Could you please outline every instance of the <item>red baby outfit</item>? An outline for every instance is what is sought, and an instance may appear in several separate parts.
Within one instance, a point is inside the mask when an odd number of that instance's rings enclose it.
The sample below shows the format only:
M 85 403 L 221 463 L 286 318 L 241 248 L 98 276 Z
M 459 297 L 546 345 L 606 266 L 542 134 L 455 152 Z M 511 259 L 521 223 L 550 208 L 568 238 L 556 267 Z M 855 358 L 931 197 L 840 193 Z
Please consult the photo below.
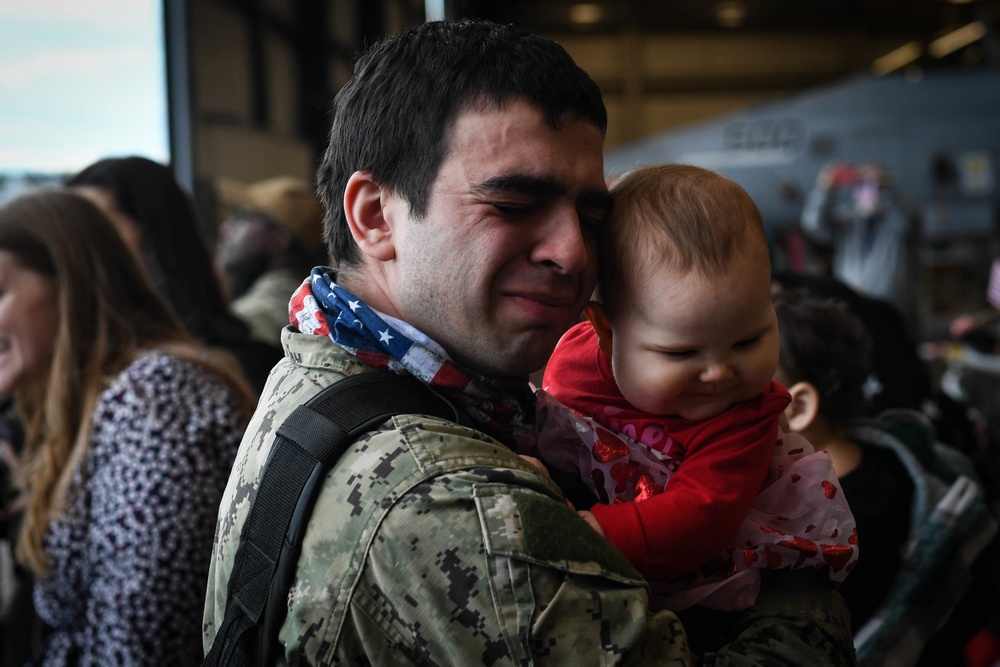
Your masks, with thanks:
M 591 509 L 606 535 L 652 583 L 663 604 L 677 610 L 696 604 L 732 610 L 751 605 L 756 596 L 760 567 L 820 566 L 829 571 L 831 580 L 839 584 L 857 558 L 853 520 L 826 452 L 816 453 L 802 437 L 779 431 L 779 417 L 790 399 L 788 392 L 774 381 L 759 396 L 734 406 L 714 418 L 696 422 L 675 417 L 658 417 L 637 411 L 623 398 L 613 378 L 610 360 L 599 348 L 597 337 L 590 323 L 580 323 L 567 332 L 550 358 L 538 396 L 537 452 L 551 467 L 578 471 L 601 501 Z

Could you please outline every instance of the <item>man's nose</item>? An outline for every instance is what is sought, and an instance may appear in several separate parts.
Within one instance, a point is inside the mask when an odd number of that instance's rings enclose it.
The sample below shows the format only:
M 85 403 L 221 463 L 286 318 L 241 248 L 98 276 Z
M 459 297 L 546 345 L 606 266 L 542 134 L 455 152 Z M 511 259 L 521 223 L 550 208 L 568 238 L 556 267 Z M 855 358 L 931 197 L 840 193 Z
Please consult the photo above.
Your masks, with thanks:
M 531 253 L 532 261 L 554 267 L 559 273 L 573 275 L 582 272 L 594 258 L 591 257 L 591 242 L 587 239 L 581 224 L 579 215 L 574 206 L 567 204 L 561 204 L 553 207 L 547 224 L 541 226 L 541 237 Z

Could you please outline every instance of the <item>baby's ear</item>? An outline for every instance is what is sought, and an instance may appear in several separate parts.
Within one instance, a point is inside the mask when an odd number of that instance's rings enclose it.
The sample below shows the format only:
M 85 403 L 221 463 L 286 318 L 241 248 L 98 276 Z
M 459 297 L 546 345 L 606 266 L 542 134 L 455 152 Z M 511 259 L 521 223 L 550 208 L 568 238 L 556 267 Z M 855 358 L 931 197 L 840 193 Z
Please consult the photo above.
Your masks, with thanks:
M 591 323 L 598 337 L 600 349 L 609 357 L 611 357 L 613 348 L 612 343 L 613 334 L 611 324 L 604 311 L 600 303 L 595 301 L 590 301 L 585 307 L 584 312 Z
M 818 414 L 820 397 L 817 389 L 809 382 L 798 382 L 787 389 L 791 395 L 791 400 L 784 412 L 787 418 L 790 430 L 796 432 L 802 432 L 809 428 L 815 421 Z

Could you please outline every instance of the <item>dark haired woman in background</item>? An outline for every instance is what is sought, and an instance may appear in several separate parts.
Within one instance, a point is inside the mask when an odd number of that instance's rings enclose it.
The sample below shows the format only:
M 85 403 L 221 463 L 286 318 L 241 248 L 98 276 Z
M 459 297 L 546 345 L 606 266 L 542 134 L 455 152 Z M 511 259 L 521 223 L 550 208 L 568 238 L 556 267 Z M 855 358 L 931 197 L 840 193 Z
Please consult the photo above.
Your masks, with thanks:
M 142 157 L 115 157 L 100 160 L 68 179 L 67 185 L 96 204 L 114 224 L 129 247 L 145 268 L 153 284 L 173 309 L 186 329 L 194 336 L 210 346 L 221 348 L 233 354 L 242 365 L 255 392 L 259 393 L 270 370 L 282 356 L 281 349 L 252 340 L 247 326 L 229 310 L 191 200 L 179 185 L 169 167 Z

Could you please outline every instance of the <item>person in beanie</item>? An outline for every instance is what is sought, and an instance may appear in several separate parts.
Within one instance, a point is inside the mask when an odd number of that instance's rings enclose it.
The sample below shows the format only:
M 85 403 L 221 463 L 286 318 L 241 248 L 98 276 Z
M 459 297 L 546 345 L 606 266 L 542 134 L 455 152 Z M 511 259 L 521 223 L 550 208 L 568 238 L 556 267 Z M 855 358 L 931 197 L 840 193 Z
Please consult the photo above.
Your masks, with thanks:
M 254 339 L 280 347 L 280 330 L 289 323 L 288 304 L 291 295 L 314 266 L 326 263 L 322 233 L 322 208 L 309 182 L 292 176 L 279 176 L 247 184 L 230 179 L 220 179 L 217 187 L 221 204 L 230 211 L 219 229 L 216 260 L 231 299 L 230 309 L 247 324 Z

